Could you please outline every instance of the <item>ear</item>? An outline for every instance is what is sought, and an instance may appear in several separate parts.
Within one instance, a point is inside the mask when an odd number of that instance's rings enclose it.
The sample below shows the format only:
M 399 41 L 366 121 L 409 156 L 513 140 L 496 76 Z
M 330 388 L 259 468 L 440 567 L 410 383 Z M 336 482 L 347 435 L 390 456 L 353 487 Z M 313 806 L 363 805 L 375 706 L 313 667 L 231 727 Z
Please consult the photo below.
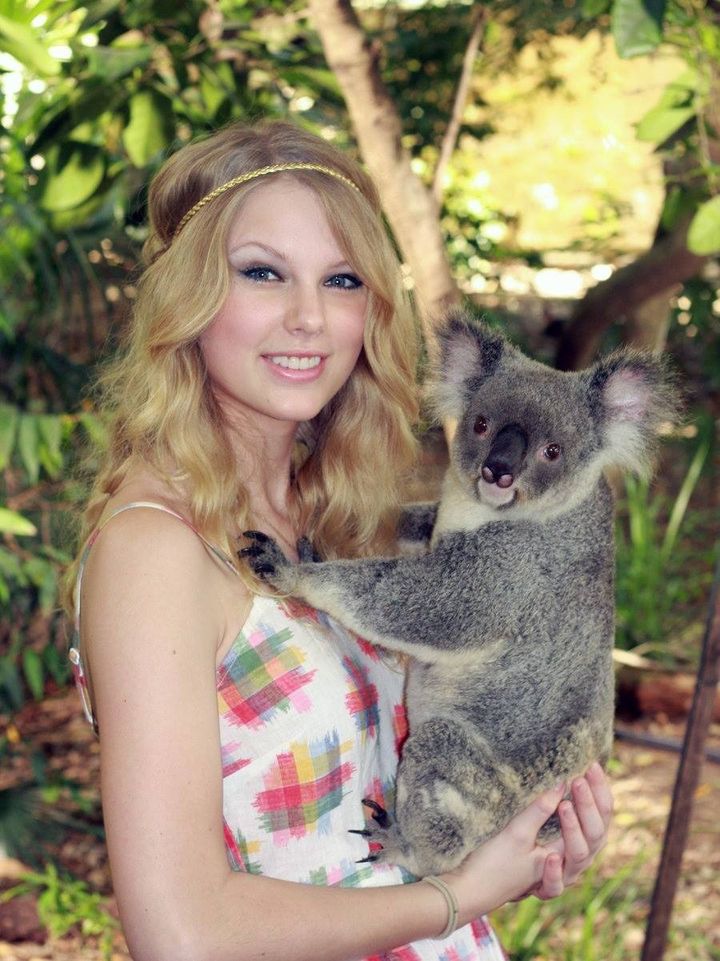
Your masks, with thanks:
M 429 390 L 434 407 L 440 417 L 460 417 L 466 407 L 468 395 L 495 372 L 506 349 L 511 349 L 503 337 L 463 312 L 457 311 L 448 315 L 437 331 L 440 349 L 440 359 L 434 371 Z
M 591 413 L 599 427 L 603 441 L 604 462 L 644 476 L 650 473 L 661 426 L 672 424 L 677 420 L 680 399 L 668 367 L 661 359 L 648 354 L 630 351 L 621 351 L 607 357 L 587 372 L 587 395 Z

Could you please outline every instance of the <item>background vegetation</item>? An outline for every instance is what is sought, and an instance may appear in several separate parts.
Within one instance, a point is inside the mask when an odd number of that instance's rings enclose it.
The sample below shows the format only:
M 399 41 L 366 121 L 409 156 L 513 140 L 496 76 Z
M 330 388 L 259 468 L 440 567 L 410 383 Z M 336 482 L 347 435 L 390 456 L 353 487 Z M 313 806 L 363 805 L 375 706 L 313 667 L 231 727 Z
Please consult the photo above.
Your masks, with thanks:
M 582 366 L 601 348 L 623 341 L 669 352 L 686 388 L 686 424 L 670 436 L 656 485 L 628 484 L 621 496 L 618 530 L 618 643 L 638 665 L 651 659 L 672 671 L 696 665 L 718 532 L 717 427 L 720 404 L 720 152 L 718 148 L 720 37 L 719 5 L 698 0 L 493 0 L 489 2 L 245 2 L 241 0 L 0 0 L 0 612 L 0 756 L 11 775 L 0 786 L 0 830 L 7 851 L 41 867 L 48 855 L 28 825 L 44 811 L 59 836 L 73 825 L 100 832 L 97 796 L 48 763 L 48 751 L 28 739 L 18 718 L 68 686 L 67 629 L 58 607 L 58 579 L 75 546 L 75 523 L 86 488 L 77 463 L 84 454 L 89 468 L 104 442 L 104 425 L 88 390 L 95 367 L 111 354 L 135 291 L 148 181 L 170 150 L 235 118 L 290 117 L 359 156 L 376 178 L 427 331 L 437 305 L 469 300 L 536 354 L 563 367 Z M 514 914 L 518 957 L 540 957 L 530 930 L 543 931 L 542 915 Z M 61 882 L 51 866 L 27 879 L 29 886 L 56 893 Z M 592 901 L 598 909 L 628 889 L 609 882 Z M 359 73 L 348 78 L 343 65 L 352 49 Z M 72 895 L 95 918 L 97 901 Z M 365 130 L 364 116 L 384 121 Z

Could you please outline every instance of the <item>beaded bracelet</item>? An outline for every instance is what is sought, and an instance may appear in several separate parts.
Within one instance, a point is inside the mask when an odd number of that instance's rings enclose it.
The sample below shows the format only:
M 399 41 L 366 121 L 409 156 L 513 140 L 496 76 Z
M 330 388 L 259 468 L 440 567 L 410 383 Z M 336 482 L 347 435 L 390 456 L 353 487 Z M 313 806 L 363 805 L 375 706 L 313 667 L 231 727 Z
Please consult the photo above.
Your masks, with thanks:
M 448 919 L 445 927 L 441 934 L 436 936 L 436 939 L 442 939 L 446 938 L 456 930 L 459 912 L 459 907 L 457 899 L 454 892 L 445 881 L 436 876 L 429 875 L 424 877 L 422 880 L 427 882 L 437 889 L 444 897 L 448 910 Z

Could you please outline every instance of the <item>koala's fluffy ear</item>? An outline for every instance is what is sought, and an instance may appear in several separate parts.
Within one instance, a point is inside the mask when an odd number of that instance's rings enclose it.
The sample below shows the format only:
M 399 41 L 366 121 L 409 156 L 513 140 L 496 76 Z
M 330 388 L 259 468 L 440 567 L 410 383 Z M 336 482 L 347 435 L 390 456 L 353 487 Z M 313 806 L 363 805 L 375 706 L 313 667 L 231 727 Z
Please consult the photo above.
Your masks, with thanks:
M 661 426 L 674 423 L 677 419 L 679 407 L 679 395 L 674 385 L 672 375 L 663 361 L 651 355 L 630 351 L 619 351 L 602 360 L 583 375 L 587 380 L 587 397 L 591 413 L 600 428 L 605 466 L 613 465 L 644 476 L 650 472 Z
M 469 395 L 497 369 L 504 351 L 512 349 L 503 337 L 463 312 L 457 311 L 448 315 L 438 330 L 440 356 L 429 385 L 429 397 L 434 408 L 439 417 L 459 418 L 465 409 Z

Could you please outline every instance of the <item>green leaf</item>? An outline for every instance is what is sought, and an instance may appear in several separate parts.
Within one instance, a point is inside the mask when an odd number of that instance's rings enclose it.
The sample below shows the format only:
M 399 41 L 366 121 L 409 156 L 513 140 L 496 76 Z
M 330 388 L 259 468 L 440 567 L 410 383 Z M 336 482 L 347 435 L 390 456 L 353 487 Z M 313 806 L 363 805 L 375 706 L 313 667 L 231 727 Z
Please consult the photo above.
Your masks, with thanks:
M 95 0 L 97 2 L 85 3 L 84 8 L 86 12 L 81 27 L 82 30 L 86 30 L 90 27 L 109 17 L 120 6 L 121 0 Z
M 11 660 L 9 656 L 5 655 L 0 657 L 0 704 L 3 699 L 11 710 L 19 710 L 22 706 L 24 702 L 24 697 L 20 674 L 16 664 Z
M 18 418 L 18 410 L 13 406 L 5 404 L 0 405 L 0 470 L 4 470 L 10 460 L 15 440 Z
M 42 579 L 39 585 L 39 604 L 40 608 L 45 614 L 49 614 L 53 609 L 56 603 L 58 590 L 57 575 L 55 569 L 48 563 Z
M 153 90 L 142 90 L 130 98 L 130 120 L 123 133 L 123 142 L 132 163 L 139 168 L 145 167 L 156 154 L 167 147 L 174 133 L 174 122 L 171 104 L 166 97 Z
M 37 530 L 34 524 L 22 515 L 5 507 L 0 507 L 0 533 L 7 533 L 19 536 L 32 536 L 36 534 Z
M 646 113 L 636 126 L 636 134 L 638 139 L 649 142 L 660 143 L 664 141 L 697 113 L 695 98 L 697 86 L 697 75 L 695 71 L 687 71 L 680 77 L 668 84 L 657 104 Z
M 69 679 L 71 671 L 68 659 L 60 654 L 57 647 L 52 643 L 48 643 L 43 651 L 43 661 L 46 669 L 57 684 L 61 687 L 65 685 Z
M 619 55 L 624 58 L 628 58 L 652 52 L 661 43 L 666 0 L 614 0 L 611 17 L 612 32 Z
M 60 63 L 48 53 L 47 49 L 37 40 L 31 28 L 0 14 L 0 36 L 2 36 L 2 49 L 10 54 L 27 67 L 43 76 L 56 76 L 60 73 L 61 67 Z
M 582 0 L 581 5 L 581 13 L 584 18 L 595 18 L 607 12 L 610 8 L 611 4 L 611 0 Z
M 56 478 L 63 465 L 63 459 L 61 451 L 62 431 L 62 422 L 59 415 L 39 415 L 37 419 L 40 441 L 38 449 L 38 455 L 42 465 L 50 476 Z
M 329 94 L 336 97 L 341 97 L 341 90 L 336 75 L 329 69 L 293 65 L 286 67 L 279 63 L 278 68 L 279 74 L 291 84 L 297 86 L 306 86 L 312 94 L 317 92 Z
M 52 146 L 46 154 L 46 172 L 43 178 L 44 184 L 41 196 L 41 206 L 48 211 L 66 211 L 74 208 L 91 198 L 103 180 L 106 164 L 104 152 L 99 148 L 92 145 L 69 141 L 65 144 Z
M 100 418 L 95 414 L 84 412 L 78 415 L 78 420 L 84 429 L 92 443 L 102 450 L 106 448 L 108 443 L 108 435 L 106 427 Z
M 26 579 L 22 571 L 18 557 L 16 555 L 5 548 L 0 548 L 0 573 L 10 578 L 19 582 L 23 587 L 26 582 Z
M 23 672 L 29 688 L 35 700 L 38 701 L 42 700 L 44 689 L 44 673 L 42 660 L 39 654 L 34 650 L 30 648 L 26 648 L 23 653 Z
M 693 219 L 688 230 L 687 245 L 690 251 L 698 255 L 707 255 L 720 251 L 720 196 L 716 196 L 707 201 L 700 206 Z
M 696 113 L 695 107 L 675 108 L 662 108 L 658 106 L 650 110 L 638 123 L 636 129 L 637 140 L 660 144 L 665 141 L 688 121 L 694 117 Z
M 23 414 L 20 419 L 18 438 L 18 446 L 21 458 L 31 484 L 38 483 L 40 464 L 38 453 L 39 440 L 38 436 L 37 423 L 35 416 L 28 414 Z
M 138 67 L 144 66 L 150 61 L 152 54 L 152 47 L 144 45 L 133 48 L 123 48 L 102 46 L 86 49 L 86 54 L 88 69 L 92 76 L 103 81 L 112 83 L 126 76 Z
M 660 224 L 665 231 L 671 232 L 678 222 L 680 217 L 687 207 L 687 193 L 676 184 L 668 189 L 664 202 L 660 217 Z

